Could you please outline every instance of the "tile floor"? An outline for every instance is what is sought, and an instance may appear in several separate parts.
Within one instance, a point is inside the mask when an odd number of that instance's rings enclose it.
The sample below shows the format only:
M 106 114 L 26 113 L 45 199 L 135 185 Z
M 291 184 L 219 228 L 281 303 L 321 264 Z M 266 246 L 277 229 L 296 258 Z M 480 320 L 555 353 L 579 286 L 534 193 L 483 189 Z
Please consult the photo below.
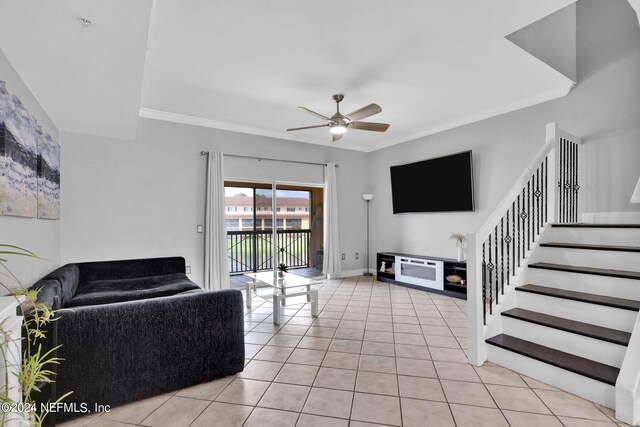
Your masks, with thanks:
M 135 425 L 158 427 L 243 426 L 354 427 L 377 426 L 457 426 L 616 427 L 612 411 L 508 370 L 490 364 L 477 368 L 467 363 L 465 351 L 466 324 L 465 301 L 382 283 L 366 277 L 352 277 L 342 280 L 328 280 L 319 288 L 321 313 L 317 319 L 311 317 L 309 305 L 289 300 L 281 327 L 273 325 L 270 317 L 271 305 L 258 298 L 253 298 L 253 310 L 245 315 L 246 367 L 242 373 L 167 394 L 156 396 L 116 408 L 107 413 L 85 417 L 60 424 L 65 427 L 83 426 L 104 427 Z

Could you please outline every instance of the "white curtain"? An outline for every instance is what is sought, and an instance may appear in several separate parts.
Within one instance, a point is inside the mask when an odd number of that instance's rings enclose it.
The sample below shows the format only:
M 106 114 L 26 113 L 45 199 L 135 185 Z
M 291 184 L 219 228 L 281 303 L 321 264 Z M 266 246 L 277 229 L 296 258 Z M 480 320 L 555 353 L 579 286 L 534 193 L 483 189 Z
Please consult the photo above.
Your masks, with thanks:
M 205 207 L 205 260 L 204 289 L 209 290 L 216 290 L 230 288 L 229 271 L 227 259 L 227 238 L 225 218 L 224 173 L 224 157 L 221 151 L 210 151 L 208 155 L 207 170 L 207 185 Z
M 338 275 L 341 270 L 341 264 L 339 242 L 338 213 L 337 200 L 336 171 L 336 165 L 330 162 L 325 168 L 324 206 L 324 244 L 323 273 L 330 277 Z

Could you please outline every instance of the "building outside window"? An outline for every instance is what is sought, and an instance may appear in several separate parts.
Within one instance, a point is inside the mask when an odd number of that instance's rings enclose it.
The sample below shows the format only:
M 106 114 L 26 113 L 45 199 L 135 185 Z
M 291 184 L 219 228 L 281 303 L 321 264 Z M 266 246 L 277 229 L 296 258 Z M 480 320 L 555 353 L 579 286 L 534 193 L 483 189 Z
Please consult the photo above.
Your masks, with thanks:
M 227 206 L 227 212 L 237 212 L 237 207 L 233 206 Z
M 253 208 L 251 207 L 244 207 L 244 212 L 252 212 L 253 210 Z
M 295 207 L 287 207 L 286 210 L 288 212 L 295 212 Z
M 235 231 L 239 230 L 239 219 L 226 219 L 226 224 L 227 230 L 231 231 Z

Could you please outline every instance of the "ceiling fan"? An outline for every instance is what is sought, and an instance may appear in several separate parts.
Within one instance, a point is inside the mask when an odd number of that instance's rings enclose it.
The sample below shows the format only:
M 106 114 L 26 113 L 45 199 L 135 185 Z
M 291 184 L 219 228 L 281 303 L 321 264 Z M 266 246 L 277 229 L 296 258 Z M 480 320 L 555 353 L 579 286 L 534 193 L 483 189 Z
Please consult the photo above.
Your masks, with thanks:
M 380 106 L 373 103 L 352 112 L 346 115 L 341 114 L 339 110 L 339 104 L 345 97 L 341 94 L 337 94 L 332 97 L 336 104 L 336 113 L 330 117 L 325 116 L 301 106 L 297 108 L 301 110 L 323 119 L 329 122 L 325 124 L 287 129 L 287 131 L 294 131 L 315 128 L 328 127 L 332 135 L 333 142 L 340 140 L 346 131 L 350 128 L 369 131 L 384 132 L 388 129 L 390 125 L 385 123 L 363 122 L 358 120 L 380 113 L 382 110 Z

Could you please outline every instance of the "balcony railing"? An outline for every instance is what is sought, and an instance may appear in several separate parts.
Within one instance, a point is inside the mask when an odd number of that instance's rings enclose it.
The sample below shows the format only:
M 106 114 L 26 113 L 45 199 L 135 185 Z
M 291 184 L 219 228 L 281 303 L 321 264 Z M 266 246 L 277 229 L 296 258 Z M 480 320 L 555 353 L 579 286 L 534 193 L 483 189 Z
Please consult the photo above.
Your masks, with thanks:
M 271 230 L 251 230 L 247 231 L 227 231 L 229 270 L 231 274 L 237 273 L 252 272 L 264 270 L 269 270 L 273 268 L 273 235 Z M 277 230 L 279 254 L 279 262 L 285 264 L 289 267 L 309 267 L 309 251 L 311 231 L 307 230 Z

